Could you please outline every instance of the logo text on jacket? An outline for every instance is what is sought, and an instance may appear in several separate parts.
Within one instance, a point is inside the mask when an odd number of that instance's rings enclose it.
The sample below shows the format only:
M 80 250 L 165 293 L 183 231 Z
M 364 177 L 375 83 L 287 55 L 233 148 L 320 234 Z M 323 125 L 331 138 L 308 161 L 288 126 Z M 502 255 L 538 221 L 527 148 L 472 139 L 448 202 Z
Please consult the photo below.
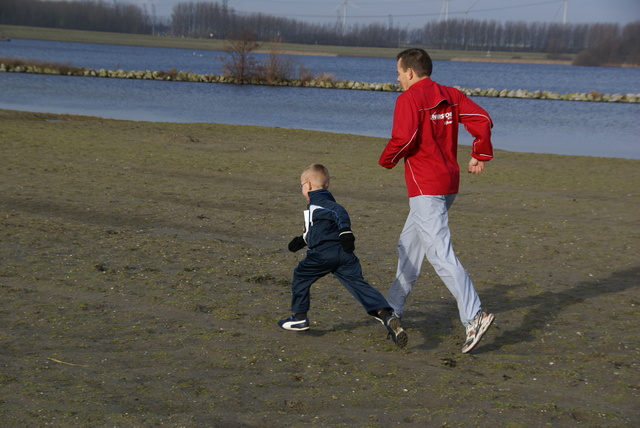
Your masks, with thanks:
M 430 120 L 432 121 L 441 120 L 445 120 L 445 121 L 444 125 L 448 125 L 452 123 L 453 112 L 447 112 L 445 113 L 434 113 L 430 116 Z

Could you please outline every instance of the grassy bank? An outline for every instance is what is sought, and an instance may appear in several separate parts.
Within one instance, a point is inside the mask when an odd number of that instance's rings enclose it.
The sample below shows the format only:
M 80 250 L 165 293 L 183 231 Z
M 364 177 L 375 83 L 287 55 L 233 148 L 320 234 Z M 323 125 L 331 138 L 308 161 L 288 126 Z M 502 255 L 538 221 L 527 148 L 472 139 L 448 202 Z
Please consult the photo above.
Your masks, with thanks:
M 164 36 L 157 36 L 85 31 L 4 25 L 0 27 L 6 37 L 13 38 L 103 44 L 127 45 L 189 49 L 220 50 L 224 48 L 226 41 L 218 39 L 199 39 Z M 290 44 L 284 43 L 277 46 L 285 53 L 315 55 L 395 58 L 399 48 L 373 48 Z M 567 61 L 551 61 L 546 58 L 546 54 L 538 53 L 503 52 L 492 52 L 490 58 L 495 61 L 514 60 L 525 62 L 538 62 L 566 64 Z M 488 60 L 486 52 L 470 51 L 429 50 L 430 55 L 437 60 L 452 60 L 478 59 Z M 266 43 L 261 46 L 261 51 L 268 52 L 270 44 Z
M 462 191 L 450 214 L 455 247 L 474 280 L 485 307 L 496 315 L 496 322 L 473 354 L 460 354 L 463 334 L 452 297 L 427 265 L 410 299 L 403 319 L 411 340 L 405 351 L 394 348 L 379 323 L 370 319 L 333 277 L 314 285 L 310 332 L 298 334 L 279 330 L 274 322 L 288 314 L 290 273 L 302 255 L 287 252 L 286 243 L 301 231 L 304 202 L 298 190 L 299 171 L 310 162 L 324 162 L 332 172 L 332 191 L 350 211 L 366 279 L 385 292 L 395 272 L 396 241 L 408 209 L 401 169 L 386 171 L 376 164 L 385 139 L 293 130 L 206 124 L 174 124 L 119 121 L 73 116 L 0 111 L 0 156 L 3 160 L 0 208 L 0 324 L 0 417 L 6 426 L 299 426 L 305 424 L 337 426 L 583 426 L 632 427 L 640 419 L 639 324 L 638 206 L 639 162 L 635 160 L 499 152 L 482 176 L 463 175 Z M 467 162 L 469 147 L 462 147 L 460 162 Z

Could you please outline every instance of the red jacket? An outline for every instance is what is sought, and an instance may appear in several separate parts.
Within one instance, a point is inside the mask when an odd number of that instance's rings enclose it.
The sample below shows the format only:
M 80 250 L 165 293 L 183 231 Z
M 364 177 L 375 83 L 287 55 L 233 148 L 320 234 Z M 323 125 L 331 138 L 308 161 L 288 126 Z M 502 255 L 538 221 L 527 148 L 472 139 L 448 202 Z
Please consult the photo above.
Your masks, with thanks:
M 494 156 L 490 137 L 493 124 L 487 112 L 460 91 L 454 88 L 438 84 L 427 77 L 413 84 L 397 98 L 394 113 L 392 135 L 380 157 L 379 164 L 388 169 L 393 168 L 403 157 L 405 162 L 405 179 L 409 197 L 421 195 L 438 195 L 458 193 L 459 183 L 459 167 L 457 161 L 458 126 L 461 122 L 467 131 L 474 136 L 471 156 L 481 161 L 488 161 Z

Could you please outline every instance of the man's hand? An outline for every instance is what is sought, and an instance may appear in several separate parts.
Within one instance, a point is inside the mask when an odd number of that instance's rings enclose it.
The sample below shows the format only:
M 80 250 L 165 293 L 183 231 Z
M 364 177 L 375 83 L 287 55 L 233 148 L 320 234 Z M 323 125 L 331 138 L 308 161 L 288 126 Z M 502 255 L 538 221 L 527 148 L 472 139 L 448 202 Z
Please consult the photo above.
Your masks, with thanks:
M 483 172 L 484 168 L 484 161 L 480 161 L 474 158 L 471 158 L 471 159 L 468 166 L 468 172 L 474 174 L 480 174 Z

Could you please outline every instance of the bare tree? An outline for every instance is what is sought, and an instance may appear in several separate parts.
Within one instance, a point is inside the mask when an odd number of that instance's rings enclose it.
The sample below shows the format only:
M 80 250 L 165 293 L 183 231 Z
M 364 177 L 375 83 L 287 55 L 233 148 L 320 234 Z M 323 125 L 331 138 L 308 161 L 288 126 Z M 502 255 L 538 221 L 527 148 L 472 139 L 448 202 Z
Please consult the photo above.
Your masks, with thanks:
M 227 45 L 224 49 L 228 56 L 222 59 L 223 65 L 223 74 L 232 77 L 240 84 L 246 83 L 256 74 L 257 62 L 250 54 L 260 46 L 256 40 L 256 34 L 248 30 L 241 30 L 237 37 L 226 39 Z

